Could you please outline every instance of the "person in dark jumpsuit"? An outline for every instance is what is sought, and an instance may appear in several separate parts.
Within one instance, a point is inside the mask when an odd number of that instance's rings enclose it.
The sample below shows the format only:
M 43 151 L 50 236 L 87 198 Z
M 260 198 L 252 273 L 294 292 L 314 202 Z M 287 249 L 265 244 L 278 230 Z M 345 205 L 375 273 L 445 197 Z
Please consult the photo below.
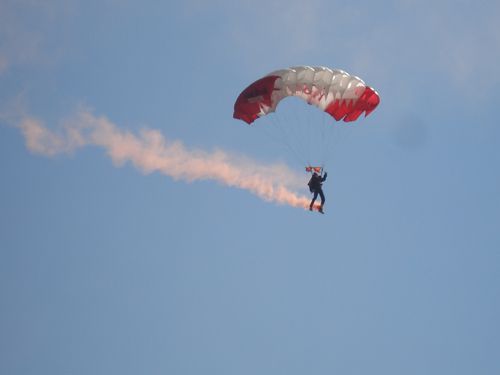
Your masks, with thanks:
M 312 201 L 311 202 L 309 208 L 312 212 L 314 203 L 318 196 L 319 195 L 321 199 L 321 204 L 319 210 L 320 213 L 325 213 L 323 212 L 323 208 L 325 201 L 325 197 L 322 188 L 322 183 L 326 180 L 327 176 L 327 173 L 325 172 L 324 176 L 318 175 L 318 173 L 314 172 L 308 184 L 310 190 L 313 195 Z

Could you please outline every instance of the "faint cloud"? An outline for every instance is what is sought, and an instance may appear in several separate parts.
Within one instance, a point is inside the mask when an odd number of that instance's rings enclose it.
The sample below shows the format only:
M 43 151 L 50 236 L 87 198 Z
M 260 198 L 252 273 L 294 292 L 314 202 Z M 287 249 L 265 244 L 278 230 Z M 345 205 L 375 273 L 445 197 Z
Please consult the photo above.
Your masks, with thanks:
M 427 144 L 429 137 L 429 132 L 427 124 L 419 116 L 411 115 L 406 115 L 401 117 L 392 124 L 392 139 L 395 145 L 401 148 L 412 151 L 418 150 L 422 148 Z
M 489 2 L 479 7 L 475 1 L 457 1 L 445 0 L 429 4 L 425 1 L 405 0 L 394 4 L 375 17 L 370 13 L 360 11 L 359 18 L 366 26 L 363 34 L 354 33 L 348 41 L 358 47 L 351 50 L 354 62 L 358 68 L 386 81 L 392 80 L 394 84 L 407 84 L 408 80 L 416 79 L 423 82 L 434 76 L 432 84 L 448 84 L 455 89 L 461 89 L 465 98 L 478 102 L 491 93 L 500 82 L 498 71 L 498 62 L 500 58 L 500 24 L 497 19 L 500 12 L 500 3 Z
M 497 18 L 500 13 L 500 2 L 489 2 L 480 5 L 470 0 L 442 0 L 438 1 L 420 0 L 385 1 L 382 7 L 378 2 L 360 1 L 353 2 L 317 0 L 308 1 L 292 0 L 286 2 L 275 0 L 238 1 L 220 0 L 209 2 L 198 0 L 187 0 L 184 6 L 185 16 L 201 21 L 210 18 L 217 23 L 213 32 L 206 34 L 207 42 L 215 46 L 230 37 L 231 42 L 227 47 L 254 71 L 268 71 L 270 63 L 285 66 L 305 64 L 323 64 L 360 74 L 375 86 L 377 82 L 391 82 L 391 86 L 406 85 L 408 80 L 426 81 L 430 76 L 435 77 L 443 84 L 462 90 L 465 96 L 478 102 L 492 91 L 500 81 L 497 64 L 500 59 L 500 23 Z
M 321 41 L 319 23 L 326 4 L 320 0 L 311 0 L 306 2 L 302 0 L 290 0 L 286 2 L 275 0 L 244 0 L 236 2 L 228 0 L 208 2 L 197 0 L 187 0 L 183 5 L 186 18 L 202 19 L 211 15 L 218 21 L 217 28 L 223 32 L 224 38 L 229 38 L 231 46 L 231 51 L 240 56 L 254 68 L 258 70 L 269 69 L 269 55 L 287 61 L 292 65 L 308 64 L 307 60 L 302 62 L 304 56 L 311 53 L 320 46 Z M 208 41 L 217 45 L 221 39 L 221 34 L 212 33 L 207 35 Z
M 4 74 L 13 67 L 27 65 L 43 65 L 59 59 L 60 38 L 64 38 L 65 33 L 60 30 L 65 23 L 74 3 L 74 0 L 62 1 L 62 0 L 47 2 L 24 0 L 5 0 L 0 2 L 0 74 Z

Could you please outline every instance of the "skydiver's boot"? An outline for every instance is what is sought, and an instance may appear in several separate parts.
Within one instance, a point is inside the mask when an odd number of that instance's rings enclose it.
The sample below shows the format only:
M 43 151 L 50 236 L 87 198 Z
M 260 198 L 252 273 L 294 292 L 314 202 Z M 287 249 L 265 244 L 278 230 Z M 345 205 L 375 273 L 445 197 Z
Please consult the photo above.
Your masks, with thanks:
M 312 211 L 313 211 L 313 204 L 311 203 L 309 207 L 309 210 Z
M 324 214 L 323 207 L 323 205 L 321 205 L 318 211 L 323 214 Z

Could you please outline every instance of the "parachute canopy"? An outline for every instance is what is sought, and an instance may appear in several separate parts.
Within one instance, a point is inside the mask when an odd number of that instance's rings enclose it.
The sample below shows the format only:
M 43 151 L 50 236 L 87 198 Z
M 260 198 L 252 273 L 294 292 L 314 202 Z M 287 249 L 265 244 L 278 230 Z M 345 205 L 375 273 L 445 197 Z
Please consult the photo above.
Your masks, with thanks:
M 281 100 L 290 96 L 298 97 L 326 112 L 338 121 L 342 120 L 346 122 L 354 121 L 364 112 L 366 116 L 376 108 L 380 101 L 378 93 L 372 88 L 366 85 L 360 78 L 353 76 L 342 70 L 319 67 L 299 66 L 273 72 L 256 81 L 241 92 L 234 105 L 234 118 L 242 120 L 250 124 L 258 118 L 274 111 Z

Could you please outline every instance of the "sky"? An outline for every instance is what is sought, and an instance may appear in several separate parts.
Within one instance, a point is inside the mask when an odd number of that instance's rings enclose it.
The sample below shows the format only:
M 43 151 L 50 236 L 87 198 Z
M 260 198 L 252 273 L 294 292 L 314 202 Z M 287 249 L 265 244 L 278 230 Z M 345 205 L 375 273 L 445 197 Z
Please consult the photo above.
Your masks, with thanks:
M 385 1 L 262 1 L 190 0 L 178 2 L 0 0 L 0 373 L 13 375 L 42 374 L 361 374 L 492 374 L 500 373 L 500 168 L 500 131 L 497 120 L 500 48 L 500 3 L 493 1 Z M 299 65 L 326 66 L 351 72 L 379 91 L 381 105 L 368 117 L 348 126 L 332 122 L 328 154 L 325 215 L 303 209 L 310 198 L 304 166 L 266 134 L 266 126 L 250 126 L 232 118 L 234 100 L 247 85 L 274 70 Z M 282 106 L 283 121 L 309 115 L 311 106 Z

